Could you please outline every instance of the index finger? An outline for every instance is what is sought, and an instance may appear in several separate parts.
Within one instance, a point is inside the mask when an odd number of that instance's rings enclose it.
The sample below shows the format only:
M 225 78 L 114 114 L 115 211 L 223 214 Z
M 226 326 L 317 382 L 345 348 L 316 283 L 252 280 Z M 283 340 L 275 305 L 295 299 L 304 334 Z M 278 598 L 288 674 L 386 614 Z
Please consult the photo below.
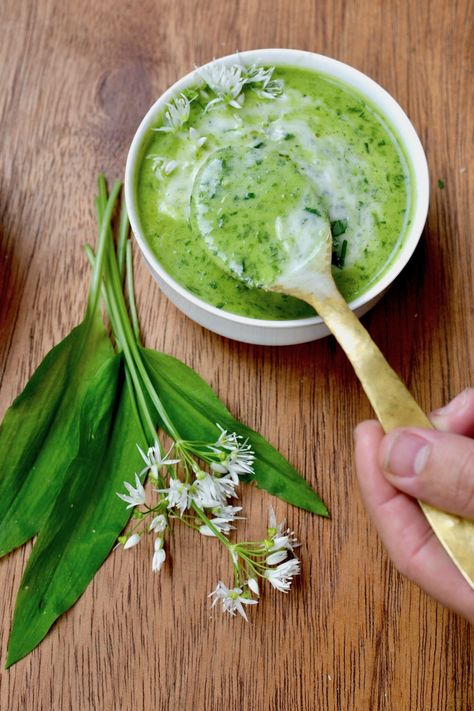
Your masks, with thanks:
M 437 410 L 431 413 L 430 418 L 436 429 L 443 431 L 467 436 L 474 437 L 474 388 L 467 388 L 459 394 L 444 407 Z
M 385 546 L 397 569 L 439 602 L 461 614 L 474 624 L 474 593 L 448 557 L 425 518 L 415 499 L 399 491 L 386 480 L 378 464 L 378 450 L 384 435 L 383 430 L 376 421 L 363 422 L 356 429 L 356 457 L 357 473 L 362 496 L 367 510 Z

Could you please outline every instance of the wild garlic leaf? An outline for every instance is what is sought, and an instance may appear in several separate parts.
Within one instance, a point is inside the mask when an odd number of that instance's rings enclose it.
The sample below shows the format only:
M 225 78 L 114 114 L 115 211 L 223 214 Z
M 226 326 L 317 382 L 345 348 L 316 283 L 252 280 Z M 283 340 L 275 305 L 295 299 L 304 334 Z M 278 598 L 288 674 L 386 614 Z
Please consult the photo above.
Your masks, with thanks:
M 29 539 L 39 531 L 51 508 L 64 479 L 67 466 L 76 454 L 79 442 L 79 414 L 84 395 L 91 380 L 99 368 L 113 352 L 99 312 L 90 315 L 63 340 L 50 351 L 36 370 L 24 389 L 7 411 L 0 428 L 0 556 L 9 552 Z
M 180 361 L 168 355 L 144 348 L 140 348 L 150 377 L 170 419 L 183 438 L 193 440 L 199 432 L 199 439 L 214 441 L 218 433 L 216 422 L 229 431 L 234 431 L 248 439 L 255 453 L 254 475 L 240 478 L 247 481 L 254 481 L 258 487 L 294 505 L 322 516 L 328 516 L 327 508 L 313 489 L 285 458 L 261 435 L 234 419 L 230 413 L 211 388 L 197 373 Z
M 55 620 L 76 602 L 110 551 L 131 514 L 115 494 L 123 488 L 123 481 L 141 467 L 142 461 L 136 445 L 146 447 L 143 431 L 135 413 L 126 381 L 122 354 L 109 358 L 91 382 L 84 399 L 80 420 L 80 445 L 76 456 L 67 469 L 55 503 L 41 529 L 30 556 L 18 593 L 8 650 L 7 667 L 13 664 L 31 651 L 44 637 Z

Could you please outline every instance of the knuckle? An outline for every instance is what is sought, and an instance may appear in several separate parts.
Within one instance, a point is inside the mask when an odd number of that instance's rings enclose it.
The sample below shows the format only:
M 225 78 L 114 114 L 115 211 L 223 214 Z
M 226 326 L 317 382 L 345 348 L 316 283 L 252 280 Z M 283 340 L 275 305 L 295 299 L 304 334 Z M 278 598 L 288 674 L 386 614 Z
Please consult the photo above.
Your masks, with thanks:
M 412 581 L 412 574 L 411 576 L 412 569 L 412 565 L 410 565 L 409 559 L 401 555 L 399 556 L 392 557 L 392 561 L 399 574 L 408 579 Z
M 423 537 L 417 543 L 414 547 L 406 546 L 400 548 L 397 553 L 391 556 L 393 562 L 398 572 L 410 581 L 417 582 L 419 577 L 420 571 L 423 567 L 422 560 L 425 554 L 426 548 L 430 541 L 433 535 L 431 529 L 428 529 Z
M 408 555 L 405 553 L 401 553 L 393 558 L 392 556 L 392 561 L 396 569 L 400 575 L 409 580 L 416 583 L 417 577 L 417 567 L 416 556 Z

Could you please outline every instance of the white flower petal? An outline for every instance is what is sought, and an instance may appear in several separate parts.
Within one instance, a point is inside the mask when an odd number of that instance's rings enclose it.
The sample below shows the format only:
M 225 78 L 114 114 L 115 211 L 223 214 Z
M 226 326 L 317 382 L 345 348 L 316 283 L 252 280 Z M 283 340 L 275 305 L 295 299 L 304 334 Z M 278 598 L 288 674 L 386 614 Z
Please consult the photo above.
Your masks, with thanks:
M 132 508 L 135 506 L 141 505 L 145 503 L 145 491 L 143 486 L 137 474 L 135 474 L 135 487 L 131 484 L 127 482 L 124 482 L 124 486 L 128 492 L 128 495 L 116 492 L 118 497 L 122 500 L 128 503 L 127 509 Z
M 153 572 L 158 572 L 161 568 L 166 558 L 166 551 L 162 548 L 160 548 L 154 552 L 152 560 L 152 568 Z
M 275 511 L 271 505 L 269 507 L 268 524 L 268 528 L 271 529 L 277 529 L 277 524 Z
M 158 489 L 157 491 L 165 496 L 167 500 L 167 507 L 168 509 L 176 507 L 182 515 L 185 509 L 190 507 L 195 499 L 194 494 L 190 491 L 191 485 L 181 481 L 177 478 L 172 478 L 169 482 L 169 487 L 164 489 Z
M 220 463 L 214 462 L 212 462 L 210 467 L 213 471 L 224 474 L 227 473 L 228 470 L 226 466 Z
M 234 615 L 238 612 L 247 622 L 248 620 L 243 605 L 252 605 L 257 604 L 258 601 L 248 598 L 242 595 L 242 589 L 237 587 L 231 589 L 226 586 L 220 580 L 215 590 L 208 597 L 215 596 L 212 602 L 212 607 L 219 602 L 221 603 L 222 611 Z
M 248 618 L 246 613 L 241 603 L 240 599 L 237 599 L 234 604 L 234 610 L 236 610 L 248 623 Z
M 253 578 L 249 578 L 247 581 L 247 584 L 249 588 L 254 594 L 259 595 L 259 587 L 257 579 Z
M 153 518 L 149 527 L 149 531 L 154 531 L 157 533 L 162 533 L 167 527 L 167 519 L 163 514 L 159 514 Z
M 133 534 L 129 537 L 124 545 L 124 550 L 126 550 L 133 547 L 138 544 L 141 539 L 141 537 L 139 534 L 135 533 L 136 534 Z
M 201 525 L 199 529 L 199 531 L 202 535 L 210 537 L 215 537 L 215 533 L 206 525 Z
M 201 136 L 197 130 L 193 127 L 189 127 L 189 133 L 190 139 L 196 143 L 197 148 L 199 148 L 207 141 L 207 137 L 205 136 Z
M 171 174 L 178 166 L 178 162 L 175 160 L 171 160 L 167 162 L 166 162 L 164 166 L 163 167 L 163 172 L 167 175 Z
M 237 497 L 235 490 L 238 482 L 229 474 L 219 477 L 203 472 L 200 478 L 195 481 L 196 501 L 204 508 L 220 508 L 226 504 L 228 498 Z
M 283 561 L 287 558 L 288 551 L 285 549 L 270 554 L 266 559 L 266 564 L 269 565 L 275 565 Z
M 157 468 L 164 466 L 178 464 L 181 459 L 170 459 L 168 458 L 174 446 L 170 448 L 167 454 L 163 455 L 161 451 L 161 447 L 158 441 L 155 441 L 154 445 L 149 448 L 146 455 L 144 453 L 138 445 L 137 446 L 148 470 L 153 470 L 157 471 Z
M 265 571 L 264 576 L 270 583 L 274 587 L 280 591 L 286 593 L 289 591 L 294 576 L 300 573 L 300 562 L 298 558 L 293 558 L 282 563 L 276 568 L 270 568 Z

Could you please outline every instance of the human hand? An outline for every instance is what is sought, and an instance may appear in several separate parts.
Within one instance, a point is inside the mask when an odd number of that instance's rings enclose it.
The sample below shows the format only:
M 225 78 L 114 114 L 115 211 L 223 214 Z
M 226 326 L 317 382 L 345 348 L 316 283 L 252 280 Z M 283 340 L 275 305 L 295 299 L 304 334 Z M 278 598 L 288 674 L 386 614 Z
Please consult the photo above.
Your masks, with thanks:
M 355 430 L 355 451 L 357 474 L 364 504 L 381 537 L 390 557 L 399 571 L 444 605 L 461 614 L 474 624 L 474 592 L 452 562 L 432 531 L 415 499 L 417 498 L 451 513 L 474 520 L 474 389 L 466 389 L 445 407 L 432 413 L 430 417 L 437 430 L 408 427 L 396 429 L 385 435 L 379 423 L 375 421 L 362 422 Z

